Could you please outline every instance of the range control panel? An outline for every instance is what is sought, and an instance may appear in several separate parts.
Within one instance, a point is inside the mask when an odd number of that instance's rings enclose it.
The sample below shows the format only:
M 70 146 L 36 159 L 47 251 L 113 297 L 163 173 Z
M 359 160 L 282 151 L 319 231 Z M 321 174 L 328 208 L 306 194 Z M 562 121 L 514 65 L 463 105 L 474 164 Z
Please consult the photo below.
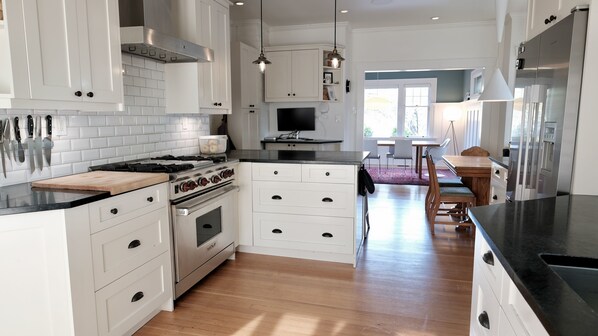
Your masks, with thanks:
M 234 178 L 235 173 L 234 168 L 223 165 L 216 165 L 218 166 L 191 171 L 187 174 L 178 177 L 170 182 L 170 196 L 171 200 L 176 199 L 197 193 L 200 194 L 205 190 L 213 189 L 219 185 L 232 181 Z

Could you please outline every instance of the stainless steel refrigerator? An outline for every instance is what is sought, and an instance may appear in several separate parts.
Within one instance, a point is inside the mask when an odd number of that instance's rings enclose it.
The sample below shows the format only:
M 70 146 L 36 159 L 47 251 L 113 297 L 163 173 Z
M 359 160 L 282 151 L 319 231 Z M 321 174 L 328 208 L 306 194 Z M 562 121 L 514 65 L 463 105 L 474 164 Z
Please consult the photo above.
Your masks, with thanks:
M 585 46 L 588 9 L 579 9 L 531 40 L 522 44 L 519 49 L 514 97 L 507 190 L 507 199 L 513 201 L 550 197 L 570 193 L 572 170 L 574 155 Z

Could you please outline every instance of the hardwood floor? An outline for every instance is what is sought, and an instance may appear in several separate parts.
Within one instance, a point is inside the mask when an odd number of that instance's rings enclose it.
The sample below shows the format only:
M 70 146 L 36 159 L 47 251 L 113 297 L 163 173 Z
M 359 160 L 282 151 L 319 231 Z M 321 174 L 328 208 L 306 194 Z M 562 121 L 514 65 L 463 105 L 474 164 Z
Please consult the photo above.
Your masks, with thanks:
M 413 186 L 376 185 L 376 192 L 369 198 L 371 230 L 357 268 L 345 264 L 237 253 L 236 261 L 228 261 L 175 302 L 175 312 L 161 312 L 135 334 L 140 336 L 171 335 L 377 335 L 407 335 L 430 336 L 468 335 L 473 265 L 473 237 L 468 233 L 455 232 L 453 227 L 437 226 L 436 235 L 432 237 L 425 221 L 423 202 L 427 187 Z

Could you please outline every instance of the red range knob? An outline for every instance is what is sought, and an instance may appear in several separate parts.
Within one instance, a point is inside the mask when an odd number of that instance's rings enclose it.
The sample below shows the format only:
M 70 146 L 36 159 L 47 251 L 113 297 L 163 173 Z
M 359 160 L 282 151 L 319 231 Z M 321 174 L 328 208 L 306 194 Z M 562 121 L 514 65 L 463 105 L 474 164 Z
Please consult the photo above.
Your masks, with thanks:
M 211 182 L 215 184 L 216 183 L 220 182 L 221 180 L 221 178 L 217 175 L 215 175 L 211 177 L 210 180 Z
M 187 181 L 188 189 L 189 190 L 193 190 L 199 185 L 193 181 L 189 181 L 188 183 Z
M 205 185 L 209 184 L 209 180 L 207 178 L 203 177 L 198 180 L 198 184 L 203 187 L 203 186 L 207 186 Z
M 179 186 L 181 191 L 183 192 L 187 192 L 189 190 L 188 187 L 187 183 L 184 183 L 184 182 L 179 185 L 181 186 Z

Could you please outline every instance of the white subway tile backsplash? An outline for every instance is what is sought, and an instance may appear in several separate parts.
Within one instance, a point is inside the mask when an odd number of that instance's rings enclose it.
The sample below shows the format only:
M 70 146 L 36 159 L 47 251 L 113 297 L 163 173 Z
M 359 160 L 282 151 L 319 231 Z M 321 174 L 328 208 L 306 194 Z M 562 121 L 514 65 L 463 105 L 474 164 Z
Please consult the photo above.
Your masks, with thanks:
M 21 183 L 46 178 L 62 176 L 87 171 L 88 167 L 103 164 L 170 154 L 175 155 L 187 155 L 198 154 L 198 136 L 209 134 L 209 117 L 204 115 L 167 115 L 165 109 L 164 89 L 165 85 L 163 78 L 164 64 L 123 53 L 125 111 L 109 111 L 105 112 L 60 110 L 40 110 L 0 109 L 0 115 L 10 117 L 18 116 L 22 118 L 21 126 L 23 139 L 25 138 L 24 121 L 27 114 L 62 116 L 66 117 L 66 135 L 58 136 L 54 134 L 54 146 L 52 154 L 52 163 L 50 167 L 45 166 L 41 174 L 37 171 L 32 175 L 26 162 L 20 165 L 7 160 L 7 179 L 0 179 L 0 186 Z M 183 121 L 188 130 L 182 131 Z

